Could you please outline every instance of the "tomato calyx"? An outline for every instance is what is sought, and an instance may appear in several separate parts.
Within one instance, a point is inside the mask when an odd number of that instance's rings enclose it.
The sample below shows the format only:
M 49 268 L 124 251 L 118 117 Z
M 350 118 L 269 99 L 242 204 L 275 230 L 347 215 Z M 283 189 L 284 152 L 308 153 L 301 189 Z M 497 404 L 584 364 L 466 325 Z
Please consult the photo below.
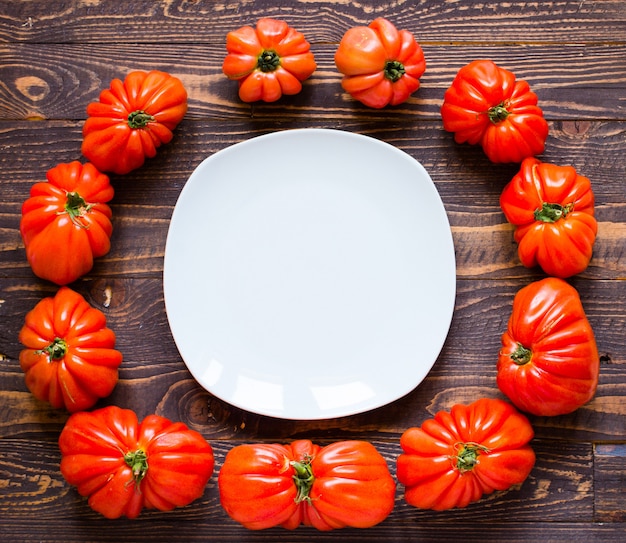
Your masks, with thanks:
M 573 204 L 571 203 L 564 206 L 557 203 L 547 203 L 543 202 L 541 209 L 534 210 L 534 216 L 535 220 L 549 223 L 553 223 L 565 218 L 573 209 Z
M 518 343 L 517 348 L 510 356 L 514 363 L 520 366 L 524 365 L 530 362 L 532 358 L 532 351 L 524 346 L 520 343 Z
M 154 122 L 156 120 L 154 116 L 142 110 L 137 110 L 130 113 L 127 118 L 127 123 L 130 129 L 141 129 L 146 127 L 150 122 Z
M 309 495 L 315 479 L 312 469 L 311 464 L 313 457 L 306 455 L 302 462 L 292 461 L 288 464 L 294 469 L 295 473 L 293 477 L 297 490 L 297 494 L 295 498 L 295 503 L 300 503 L 303 501 L 311 502 L 311 499 Z
M 146 474 L 148 470 L 148 458 L 146 453 L 141 449 L 137 449 L 139 450 L 127 452 L 124 456 L 124 461 L 131 469 L 133 476 L 132 482 L 139 485 Z
M 58 360 L 62 359 L 65 355 L 67 351 L 67 343 L 63 338 L 56 337 L 51 344 L 47 347 L 43 349 L 36 351 L 36 354 L 41 354 L 46 353 L 51 361 Z
M 450 456 L 453 466 L 462 473 L 470 471 L 479 463 L 478 457 L 479 459 L 480 454 L 489 452 L 488 448 L 476 442 L 457 442 L 454 446 L 456 454 Z
M 385 63 L 384 73 L 385 77 L 393 83 L 401 79 L 406 72 L 404 65 L 400 62 L 396 60 L 390 60 Z
M 510 113 L 509 112 L 506 107 L 507 104 L 504 101 L 499 104 L 491 107 L 487 112 L 489 119 L 493 124 L 497 124 L 502 121 L 506 120 Z
M 274 71 L 279 68 L 280 64 L 280 57 L 275 51 L 271 50 L 265 50 L 258 56 L 257 63 L 257 68 L 265 73 Z
M 66 193 L 66 202 L 64 207 L 65 211 L 69 216 L 73 224 L 81 228 L 88 228 L 89 225 L 80 220 L 83 216 L 90 211 L 92 204 L 87 204 L 80 194 L 74 191 Z

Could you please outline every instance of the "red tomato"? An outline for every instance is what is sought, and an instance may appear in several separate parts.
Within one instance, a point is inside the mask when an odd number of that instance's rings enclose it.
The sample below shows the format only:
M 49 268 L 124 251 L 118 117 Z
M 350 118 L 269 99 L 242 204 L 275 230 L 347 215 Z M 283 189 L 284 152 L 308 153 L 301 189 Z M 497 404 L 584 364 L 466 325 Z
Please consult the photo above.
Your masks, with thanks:
M 593 331 L 584 311 L 577 290 L 562 279 L 550 277 L 524 286 L 515 296 L 507 330 L 502 336 L 502 345 L 497 364 L 497 385 L 519 409 L 543 417 L 570 413 L 586 403 L 593 398 L 597 387 L 599 370 L 599 355 Z
M 341 86 L 355 99 L 370 107 L 382 108 L 388 105 L 397 105 L 406 101 L 420 86 L 419 78 L 425 73 L 426 63 L 422 49 L 411 33 L 406 30 L 398 31 L 392 23 L 383 18 L 376 18 L 368 27 L 360 26 L 349 29 L 344 35 L 335 54 L 335 62 L 338 69 L 344 75 Z
M 311 76 L 317 66 L 310 50 L 310 45 L 303 34 L 288 26 L 286 22 L 263 17 L 257 23 L 256 28 L 244 26 L 227 34 L 226 43 L 227 54 L 222 65 L 223 72 L 228 78 L 239 82 L 239 95 L 242 101 L 251 102 L 262 100 L 266 102 L 273 102 L 285 95 L 295 95 L 302 90 L 302 82 Z
M 113 331 L 106 327 L 106 319 L 103 313 L 90 305 L 81 295 L 66 287 L 61 287 L 55 296 L 42 299 L 25 317 L 25 323 L 19 334 L 19 340 L 26 348 L 20 352 L 20 365 L 25 374 L 26 384 L 36 398 L 48 402 L 55 408 L 66 408 L 70 413 L 90 408 L 100 399 L 110 395 L 118 380 L 118 368 L 122 361 L 122 354 L 114 349 L 116 337 Z
M 397 459 L 397 478 L 405 487 L 405 500 L 411 505 L 422 509 L 444 510 L 463 507 L 496 490 L 505 490 L 524 481 L 534 467 L 535 455 L 529 443 L 535 434 L 527 418 L 518 412 L 507 402 L 497 399 L 481 399 L 469 405 L 455 405 L 449 412 L 441 411 L 417 428 L 410 428 L 403 433 L 400 442 L 403 452 Z
M 214 459 L 212 448 L 202 435 L 183 424 L 155 415 L 148 416 L 140 424 L 134 411 L 110 406 L 90 412 L 81 412 L 71 415 L 59 437 L 59 445 L 62 456 L 60 467 L 63 476 L 69 484 L 75 486 L 82 496 L 88 496 L 89 506 L 107 518 L 136 518 L 144 507 L 165 511 L 184 506 L 201 497 L 213 471 Z
M 544 150 L 549 128 L 538 103 L 537 95 L 531 91 L 528 82 L 517 79 L 513 73 L 498 66 L 490 60 L 476 60 L 461 68 L 450 86 L 445 93 L 441 112 L 444 129 L 455 133 L 455 142 L 460 143 L 481 144 L 484 151 L 490 160 L 495 163 L 520 162 L 527 157 L 541 154 Z
M 90 103 L 87 107 L 87 119 L 83 128 L 82 154 L 102 171 L 125 174 L 143 165 L 146 158 L 155 157 L 158 148 L 172 140 L 174 128 L 180 123 L 187 110 L 187 93 L 181 81 L 168 73 L 154 70 L 149 72 L 133 71 L 128 74 L 123 82 L 117 78 L 112 81 L 109 89 L 102 90 L 98 102 Z
M 515 226 L 515 240 L 518 244 L 518 254 L 523 265 L 530 268 L 539 265 L 548 275 L 566 278 L 584 271 L 590 262 L 597 231 L 597 222 L 594 216 L 594 196 L 589 178 L 577 174 L 572 166 L 559 166 L 541 162 L 534 158 L 527 158 L 522 163 L 520 170 L 503 190 L 500 200 L 501 207 L 508 221 Z
M 383 521 L 394 508 L 395 484 L 385 460 L 371 443 L 360 441 L 341 441 L 322 447 L 305 440 L 298 440 L 288 444 L 249 444 L 237 446 L 230 450 L 219 473 L 218 482 L 222 506 L 233 519 L 250 529 L 256 530 L 279 526 L 293 530 L 301 524 L 313 526 L 319 530 L 330 530 L 345 527 L 368 528 Z
M 47 181 L 34 184 L 30 192 L 30 197 L 23 203 L 20 230 L 25 246 L 27 259 L 35 275 L 61 285 L 69 284 L 91 270 L 95 259 L 108 253 L 110 249 L 110 238 L 113 228 L 110 220 L 112 215 L 111 208 L 105 203 L 112 199 L 114 192 L 108 177 L 100 172 L 90 163 L 83 164 L 76 161 L 66 164 L 60 164 L 47 172 Z

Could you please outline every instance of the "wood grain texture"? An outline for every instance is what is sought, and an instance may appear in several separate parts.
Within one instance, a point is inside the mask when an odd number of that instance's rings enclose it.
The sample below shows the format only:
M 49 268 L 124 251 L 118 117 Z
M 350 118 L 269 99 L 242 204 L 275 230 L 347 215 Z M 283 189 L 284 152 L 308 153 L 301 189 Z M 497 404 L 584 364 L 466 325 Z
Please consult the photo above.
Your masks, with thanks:
M 522 45 L 478 44 L 455 48 L 435 44 L 423 46 L 428 69 L 421 79 L 421 87 L 405 104 L 382 110 L 373 110 L 351 99 L 340 87 L 341 76 L 334 64 L 335 43 L 322 43 L 312 47 L 318 67 L 299 95 L 271 104 L 242 104 L 237 95 L 237 83 L 227 79 L 220 70 L 226 52 L 224 44 L 161 44 L 156 48 L 151 44 L 108 45 L 75 43 L 61 44 L 51 47 L 29 44 L 0 44 L 0 77 L 4 83 L 0 90 L 0 117 L 11 119 L 84 119 L 87 104 L 98 99 L 99 92 L 114 78 L 122 78 L 133 69 L 162 69 L 179 77 L 189 92 L 190 106 L 187 118 L 213 118 L 231 121 L 235 118 L 330 119 L 349 122 L 353 117 L 389 120 L 390 116 L 404 123 L 409 118 L 416 123 L 426 119 L 439 120 L 439 111 L 444 93 L 461 67 L 476 58 L 489 58 L 515 73 L 518 78 L 527 80 L 538 97 L 546 118 L 568 120 L 619 119 L 623 117 L 624 106 L 620 91 L 626 84 L 623 67 L 626 44 L 580 45 L 526 44 Z
M 52 3 L 46 0 L 7 0 L 3 4 L 0 20 L 0 41 L 47 43 L 153 43 L 190 41 L 222 43 L 227 32 L 243 25 L 255 23 L 258 18 L 266 16 L 288 20 L 293 26 L 307 29 L 307 35 L 312 43 L 337 42 L 346 30 L 353 25 L 367 24 L 376 16 L 384 16 L 416 34 L 420 40 L 458 44 L 463 42 L 546 43 L 613 43 L 626 41 L 626 15 L 621 0 L 586 1 L 582 0 L 546 1 L 476 2 L 469 0 L 437 2 L 432 0 L 417 2 L 406 0 L 368 0 L 357 2 L 338 0 L 275 1 L 249 0 L 234 2 L 215 0 L 141 0 L 130 3 L 87 0 Z
M 508 2 L 373 0 L 350 2 L 346 0 L 139 0 L 127 3 L 110 0 L 6 0 L 0 4 L 0 428 L 0 540 L 14 542 L 291 542 L 397 542 L 623 543 L 626 530 L 626 347 L 624 339 L 626 328 L 626 10 L 623 0 Z M 475 58 L 490 58 L 532 84 L 549 123 L 550 133 L 542 161 L 571 165 L 593 181 L 599 230 L 590 267 L 569 281 L 577 288 L 597 338 L 602 369 L 596 398 L 576 412 L 558 417 L 531 417 L 537 462 L 529 478 L 520 486 L 493 494 L 465 509 L 437 513 L 417 510 L 403 502 L 403 488 L 398 485 L 395 509 L 386 521 L 372 529 L 323 534 L 308 529 L 249 532 L 230 520 L 220 506 L 215 474 L 199 501 L 167 514 L 147 510 L 137 520 L 108 521 L 96 514 L 60 474 L 57 441 L 68 415 L 32 398 L 17 360 L 21 349 L 17 337 L 27 311 L 58 288 L 35 277 L 27 263 L 19 229 L 21 206 L 33 184 L 58 163 L 79 160 L 85 109 L 113 79 L 135 69 L 162 69 L 179 76 L 189 92 L 189 110 L 171 142 L 141 168 L 125 176 L 114 176 L 112 250 L 72 287 L 104 312 L 124 355 L 118 386 L 99 406 L 115 404 L 135 410 L 140 418 L 153 413 L 184 422 L 210 440 L 216 455 L 216 475 L 229 449 L 243 442 L 285 442 L 302 437 L 322 444 L 343 439 L 366 439 L 376 444 L 394 474 L 401 433 L 457 403 L 468 403 L 480 397 L 502 397 L 495 384 L 495 360 L 517 290 L 543 274 L 520 266 L 512 232 L 499 207 L 499 194 L 519 166 L 491 164 L 479 148 L 458 144 L 442 129 L 439 111 L 444 93 L 459 68 Z M 192 378 L 177 350 L 168 325 L 162 290 L 163 259 L 169 221 L 181 188 L 201 160 L 233 144 L 270 132 L 300 128 L 330 128 L 362 133 L 397 146 L 421 162 L 429 172 L 444 202 L 456 246 L 457 295 L 450 333 L 435 366 L 424 381 L 405 397 L 367 413 L 319 421 L 280 420 L 243 411 L 211 395 Z M 404 105 L 372 111 L 343 93 L 332 56 L 343 33 L 352 25 L 365 24 L 380 15 L 413 32 L 424 48 L 428 66 L 420 88 Z M 284 18 L 310 40 L 319 67 L 300 94 L 272 104 L 242 104 L 235 84 L 220 73 L 226 33 L 265 16 Z
M 626 522 L 626 513 L 623 506 L 624 490 L 626 486 L 626 444 L 597 444 L 594 449 L 594 472 L 593 477 L 597 487 L 597 496 L 595 504 L 595 521 L 600 522 Z

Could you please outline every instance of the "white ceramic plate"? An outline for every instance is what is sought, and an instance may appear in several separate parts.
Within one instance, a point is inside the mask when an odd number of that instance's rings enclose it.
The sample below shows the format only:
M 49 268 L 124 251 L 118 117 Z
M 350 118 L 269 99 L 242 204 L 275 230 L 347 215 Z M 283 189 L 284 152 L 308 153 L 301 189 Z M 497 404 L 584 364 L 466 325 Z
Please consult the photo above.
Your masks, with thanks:
M 320 419 L 350 415 L 382 406 L 407 394 L 422 381 L 435 363 L 450 328 L 456 292 L 455 256 L 450 227 L 440 196 L 426 170 L 411 156 L 380 140 L 341 131 L 322 129 L 298 129 L 256 137 L 213 154 L 199 165 L 183 188 L 173 212 L 165 249 L 164 292 L 167 315 L 178 350 L 194 378 L 208 391 L 228 403 L 254 413 L 289 419 Z

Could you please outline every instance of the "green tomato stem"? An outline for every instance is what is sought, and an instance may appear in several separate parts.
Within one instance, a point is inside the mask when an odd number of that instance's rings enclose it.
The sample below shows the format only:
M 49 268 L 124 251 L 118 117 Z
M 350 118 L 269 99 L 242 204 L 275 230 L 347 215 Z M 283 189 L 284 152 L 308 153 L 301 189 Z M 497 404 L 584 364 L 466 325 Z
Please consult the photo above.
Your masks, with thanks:
M 400 62 L 395 60 L 391 60 L 386 62 L 384 70 L 384 76 L 392 82 L 398 81 L 406 72 L 404 65 Z
M 510 356 L 514 363 L 521 366 L 526 364 L 530 362 L 532 358 L 532 351 L 524 346 L 520 343 L 518 343 L 517 348 Z
M 271 72 L 276 70 L 280 65 L 280 57 L 275 51 L 271 50 L 264 50 L 259 56 L 257 60 L 257 67 L 263 72 Z
M 573 204 L 570 203 L 565 206 L 555 203 L 546 203 L 544 202 L 541 209 L 536 209 L 534 212 L 534 216 L 535 220 L 549 223 L 553 223 L 565 218 L 573 209 Z
M 56 337 L 50 345 L 44 349 L 36 351 L 38 355 L 39 354 L 46 353 L 51 361 L 58 360 L 62 359 L 65 355 L 67 351 L 67 344 L 65 340 L 61 338 Z
M 72 222 L 77 226 L 84 228 L 88 228 L 87 224 L 80 220 L 85 213 L 89 212 L 92 206 L 85 201 L 79 193 L 75 192 L 68 192 L 66 195 L 65 212 L 67 212 Z
M 490 121 L 495 124 L 505 120 L 508 117 L 509 113 L 504 102 L 490 108 L 487 113 Z
M 148 459 L 146 453 L 141 449 L 137 449 L 139 450 L 127 452 L 124 456 L 124 460 L 131 469 L 133 476 L 133 480 L 138 486 L 145 476 L 148 470 Z
M 128 126 L 132 129 L 140 129 L 144 128 L 151 122 L 155 122 L 155 117 L 141 110 L 137 110 L 132 112 L 128 115 L 127 122 Z
M 460 442 L 455 444 L 456 455 L 451 456 L 454 466 L 462 473 L 470 471 L 479 463 L 479 458 L 480 454 L 489 452 L 489 448 L 474 442 L 468 442 L 466 443 Z
M 297 494 L 295 500 L 296 504 L 304 501 L 310 501 L 310 492 L 314 482 L 315 478 L 313 474 L 311 464 L 312 458 L 306 457 L 303 462 L 291 461 L 290 464 L 296 473 L 292 476 L 297 489 Z

